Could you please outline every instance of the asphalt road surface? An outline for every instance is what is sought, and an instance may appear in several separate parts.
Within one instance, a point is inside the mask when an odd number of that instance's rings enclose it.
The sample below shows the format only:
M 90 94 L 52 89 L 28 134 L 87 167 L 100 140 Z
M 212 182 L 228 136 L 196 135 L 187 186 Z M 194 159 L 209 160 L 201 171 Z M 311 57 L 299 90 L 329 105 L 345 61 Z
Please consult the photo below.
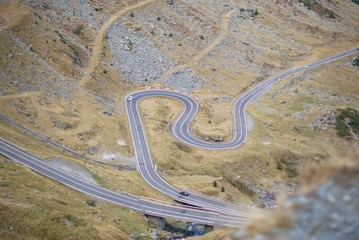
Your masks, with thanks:
M 159 191 L 170 196 L 177 201 L 187 203 L 200 208 L 196 209 L 156 201 L 137 196 L 108 190 L 99 186 L 90 184 L 53 167 L 42 160 L 31 155 L 24 150 L 0 137 L 0 154 L 21 163 L 35 171 L 54 180 L 88 195 L 114 203 L 149 215 L 158 216 L 211 225 L 240 227 L 246 224 L 249 216 L 256 210 L 249 206 L 236 204 L 191 192 L 189 196 L 183 196 L 178 193 L 182 190 L 177 189 L 166 182 L 158 175 L 150 154 L 145 134 L 142 125 L 137 102 L 143 98 L 160 96 L 174 98 L 184 103 L 184 110 L 171 129 L 171 131 L 176 138 L 192 146 L 211 149 L 223 149 L 236 147 L 244 143 L 247 137 L 247 131 L 245 111 L 245 107 L 254 97 L 263 92 L 275 83 L 286 76 L 336 60 L 359 52 L 359 48 L 356 48 L 280 74 L 266 80 L 247 92 L 235 101 L 233 107 L 234 124 L 233 131 L 233 136 L 230 141 L 222 143 L 210 143 L 197 139 L 192 135 L 190 126 L 199 109 L 198 102 L 190 96 L 173 91 L 163 90 L 147 90 L 132 93 L 126 97 L 125 102 L 136 155 L 138 167 L 144 179 L 153 187 Z
M 192 222 L 210 225 L 235 227 L 247 225 L 248 219 L 245 217 L 224 215 L 215 212 L 199 210 L 191 208 L 186 208 L 180 205 L 165 203 L 142 197 L 120 192 L 115 192 L 84 181 L 58 169 L 46 163 L 46 161 L 35 157 L 28 153 L 24 150 L 9 142 L 2 138 L 0 138 L 0 153 L 5 156 L 16 161 L 41 174 L 67 186 L 91 196 L 119 205 L 133 209 L 144 214 L 168 218 L 172 218 Z
M 210 149 L 225 149 L 237 147 L 245 142 L 247 138 L 247 129 L 245 107 L 255 97 L 266 90 L 278 81 L 286 77 L 291 75 L 350 55 L 359 52 L 358 47 L 345 52 L 335 55 L 326 58 L 307 65 L 296 68 L 269 78 L 245 93 L 234 102 L 233 109 L 234 125 L 232 138 L 229 142 L 218 143 L 206 142 L 196 138 L 192 135 L 190 126 L 199 109 L 199 104 L 195 99 L 188 95 L 175 91 L 156 89 L 145 90 L 132 93 L 126 96 L 125 102 L 138 166 L 143 178 L 154 188 L 178 201 L 211 210 L 234 215 L 243 215 L 251 207 L 232 203 L 191 192 L 189 196 L 184 197 L 179 194 L 181 190 L 172 186 L 162 179 L 157 172 L 152 160 L 142 123 L 138 106 L 138 102 L 142 99 L 150 97 L 168 97 L 182 102 L 184 106 L 184 110 L 174 124 L 171 129 L 172 134 L 179 140 L 189 145 L 196 147 Z

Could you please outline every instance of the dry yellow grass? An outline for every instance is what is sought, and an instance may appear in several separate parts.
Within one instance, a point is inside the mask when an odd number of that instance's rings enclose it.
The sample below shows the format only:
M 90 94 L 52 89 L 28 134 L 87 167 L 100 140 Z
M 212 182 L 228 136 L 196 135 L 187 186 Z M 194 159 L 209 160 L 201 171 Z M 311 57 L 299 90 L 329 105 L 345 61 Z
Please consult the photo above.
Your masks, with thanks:
M 358 71 L 349 67 L 349 58 L 308 71 L 304 75 L 306 80 L 297 83 L 298 94 L 293 94 L 294 88 L 283 90 L 284 85 L 301 74 L 285 79 L 247 108 L 255 123 L 255 127 L 249 134 L 248 141 L 239 148 L 220 151 L 204 150 L 185 146 L 168 133 L 168 124 L 175 119 L 181 109 L 181 105 L 174 101 L 165 99 L 147 99 L 141 103 L 143 118 L 152 156 L 164 178 L 179 188 L 189 189 L 231 200 L 250 203 L 251 198 L 235 187 L 247 180 L 265 191 L 272 191 L 274 181 L 287 180 L 287 173 L 276 169 L 278 160 L 289 155 L 296 159 L 299 172 L 309 162 L 326 159 L 327 155 L 334 156 L 355 148 L 352 143 L 337 137 L 333 128 L 323 131 L 314 131 L 309 127 L 316 117 L 322 115 L 326 108 L 358 107 L 357 88 Z M 99 153 L 120 153 L 126 157 L 134 155 L 123 99 L 124 94 L 142 88 L 130 82 L 117 72 L 109 70 L 103 63 L 112 61 L 107 41 L 102 41 L 106 30 L 122 14 L 135 9 L 137 4 L 131 6 L 133 1 L 119 1 L 118 8 L 107 2 L 101 2 L 101 6 L 108 12 L 109 22 L 98 16 L 99 23 L 104 24 L 99 33 L 92 28 L 85 28 L 81 36 L 74 36 L 71 27 L 83 23 L 74 18 L 63 19 L 67 26 L 58 26 L 45 20 L 45 12 L 24 5 L 17 1 L 8 1 L 0 5 L 5 10 L 0 12 L 1 25 L 28 46 L 32 45 L 34 52 L 16 45 L 9 35 L 0 34 L 0 54 L 4 57 L 0 59 L 0 71 L 7 72 L 7 66 L 13 66 L 11 74 L 23 80 L 29 75 L 48 78 L 49 68 L 55 69 L 50 73 L 74 83 L 74 88 L 83 79 L 81 93 L 71 93 L 69 99 L 55 94 L 49 101 L 49 92 L 39 85 L 36 92 L 22 92 L 16 85 L 4 83 L 7 93 L 0 97 L 1 112 L 22 124 L 57 140 L 62 139 L 64 144 L 86 155 L 88 147 L 97 146 Z M 186 37 L 193 35 L 193 41 L 183 42 L 180 36 L 165 40 L 158 35 L 150 35 L 152 40 L 158 47 L 184 67 L 189 67 L 194 74 L 211 80 L 193 93 L 201 105 L 201 111 L 192 126 L 197 137 L 221 136 L 226 140 L 230 139 L 232 125 L 231 100 L 222 100 L 222 96 L 233 99 L 268 76 L 321 58 L 355 46 L 358 34 L 340 26 L 356 27 L 359 20 L 355 8 L 350 7 L 350 1 L 340 2 L 337 7 L 340 11 L 345 10 L 347 14 L 341 14 L 339 22 L 328 21 L 322 26 L 316 26 L 316 20 L 305 14 L 294 14 L 291 9 L 274 5 L 266 6 L 266 1 L 258 2 L 256 7 L 242 0 L 237 2 L 239 8 L 258 8 L 259 14 L 255 20 L 238 19 L 235 12 L 223 7 L 220 1 L 208 6 L 202 2 L 191 3 L 181 2 L 190 13 L 214 29 L 205 41 L 198 41 L 198 32 L 187 31 L 186 23 L 193 24 L 169 6 L 165 0 L 136 9 L 136 14 L 147 14 L 153 10 L 159 14 L 163 10 L 173 18 L 182 20 L 172 28 L 180 29 Z M 90 171 L 96 170 L 102 185 L 115 190 L 122 190 L 164 200 L 168 198 L 158 194 L 144 183 L 138 173 L 122 172 L 109 168 L 85 163 L 22 134 L 1 122 L 1 135 L 27 149 L 32 153 L 43 158 L 62 157 L 81 164 Z M 82 79 L 84 69 L 74 64 L 68 43 L 74 45 L 91 77 Z M 343 98 L 330 97 L 323 99 L 305 92 L 309 84 L 320 93 L 336 93 Z M 102 96 L 115 105 L 113 116 L 105 116 L 102 111 L 107 107 L 96 96 Z M 248 63 L 242 63 L 235 58 L 228 58 L 229 51 L 247 55 Z M 297 112 L 303 112 L 303 104 L 317 105 L 304 114 L 301 120 L 293 116 Z M 67 130 L 52 127 L 53 120 L 71 124 L 71 128 Z M 55 29 L 66 36 L 67 44 L 63 43 Z M 270 100 L 270 96 L 281 89 L 275 101 Z M 128 146 L 120 146 L 115 142 L 119 139 L 126 142 Z M 267 71 L 258 72 L 252 64 Z M 139 6 L 155 1 L 141 1 Z M 55 87 L 62 89 L 68 87 L 64 84 Z M 222 185 L 227 190 L 223 193 L 219 191 Z M 215 180 L 219 183 L 217 188 L 212 187 Z M 289 38 L 298 44 L 294 48 Z M 261 53 L 256 54 L 255 49 L 263 49 Z M 31 78 L 30 85 L 38 83 Z M 22 54 L 9 57 L 14 52 Z M 331 30 L 336 23 L 339 28 Z M 278 38 L 268 32 L 279 34 Z M 100 160 L 100 154 L 96 158 Z
M 131 239 L 128 233 L 133 233 L 137 235 L 144 233 L 148 234 L 148 226 L 141 215 L 131 210 L 112 205 L 100 200 L 96 200 L 96 207 L 92 207 L 86 204 L 86 200 L 92 199 L 91 198 L 38 175 L 25 167 L 7 160 L 1 156 L 0 159 L 0 186 L 1 190 L 0 203 L 0 235 L 1 239 L 14 239 L 18 238 L 31 239 L 42 239 L 46 238 L 63 239 L 69 238 L 74 239 Z
M 121 171 L 111 167 L 92 163 L 82 159 L 78 159 L 40 140 L 35 139 L 19 131 L 1 120 L 0 123 L 0 131 L 1 137 L 11 142 L 15 143 L 30 153 L 45 160 L 56 158 L 61 158 L 79 164 L 91 174 L 100 185 L 114 191 L 123 191 L 137 195 L 171 202 L 171 199 L 159 193 L 149 186 L 145 182 L 137 171 Z
M 248 106 L 248 111 L 254 120 L 255 128 L 250 131 L 248 140 L 241 148 L 221 151 L 204 150 L 195 148 L 185 148 L 180 145 L 175 138 L 167 134 L 167 125 L 174 121 L 182 108 L 180 104 L 168 99 L 146 99 L 140 105 L 142 110 L 144 123 L 154 160 L 168 175 L 164 174 L 165 178 L 174 185 L 233 200 L 238 200 L 243 197 L 237 189 L 228 187 L 228 195 L 219 193 L 212 185 L 213 181 L 221 179 L 226 175 L 232 179 L 239 175 L 256 183 L 260 182 L 263 189 L 270 190 L 274 181 L 279 181 L 288 176 L 285 172 L 277 170 L 277 161 L 291 153 L 296 162 L 296 168 L 299 173 L 307 163 L 320 161 L 330 156 L 342 155 L 344 151 L 355 148 L 352 142 L 337 137 L 335 131 L 332 127 L 324 131 L 314 131 L 311 127 L 315 118 L 324 114 L 325 109 L 334 109 L 347 106 L 355 107 L 358 102 L 355 78 L 358 74 L 356 70 L 350 67 L 350 57 L 303 73 L 305 80 L 286 90 L 281 90 L 274 101 L 270 100 L 272 95 L 291 81 L 302 74 L 282 80 L 258 100 Z M 204 136 L 223 136 L 226 140 L 231 137 L 232 117 L 229 113 L 231 108 L 231 103 L 216 103 L 209 93 L 201 95 L 198 93 L 194 95 L 201 100 L 202 108 L 193 125 L 194 132 Z M 308 84 L 318 93 L 313 95 L 306 91 Z M 340 98 L 333 96 L 324 99 L 327 93 L 340 93 Z M 297 112 L 302 112 L 304 119 L 298 119 L 293 115 Z M 306 104 L 316 106 L 307 111 L 303 110 Z M 311 77 L 315 80 L 307 80 Z M 286 104 L 280 104 L 283 100 Z M 295 93 L 296 89 L 300 93 Z M 347 99 L 352 99 L 348 103 Z

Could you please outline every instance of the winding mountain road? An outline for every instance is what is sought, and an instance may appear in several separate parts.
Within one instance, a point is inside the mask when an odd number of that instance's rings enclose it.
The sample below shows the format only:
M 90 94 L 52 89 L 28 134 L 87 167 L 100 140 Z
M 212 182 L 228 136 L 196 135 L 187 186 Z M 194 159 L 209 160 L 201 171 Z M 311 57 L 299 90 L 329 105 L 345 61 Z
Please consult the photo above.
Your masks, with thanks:
M 96 185 L 90 184 L 53 167 L 42 160 L 33 156 L 22 149 L 0 137 L 0 154 L 19 162 L 39 173 L 65 185 L 84 193 L 149 215 L 171 218 L 210 225 L 240 227 L 246 224 L 253 208 L 245 205 L 239 205 L 217 199 L 196 194 L 191 192 L 189 196 L 183 196 L 179 194 L 180 190 L 170 185 L 159 176 L 153 163 L 142 124 L 138 104 L 141 99 L 159 96 L 173 98 L 180 101 L 184 104 L 184 110 L 171 129 L 171 131 L 176 138 L 192 146 L 213 149 L 223 149 L 236 147 L 244 143 L 247 137 L 247 130 L 245 112 L 246 105 L 256 96 L 266 90 L 279 80 L 289 75 L 333 61 L 359 52 L 359 48 L 353 49 L 277 75 L 266 80 L 247 92 L 235 101 L 233 107 L 234 124 L 233 131 L 233 136 L 230 141 L 222 143 L 210 143 L 197 139 L 192 135 L 190 126 L 199 109 L 199 104 L 194 98 L 178 92 L 165 90 L 145 90 L 132 93 L 125 98 L 125 102 L 137 160 L 138 167 L 144 179 L 153 187 L 159 191 L 170 196 L 175 200 L 199 207 L 198 209 L 160 202 L 128 194 L 111 191 Z
M 120 192 L 115 192 L 84 181 L 58 169 L 52 166 L 45 161 L 33 156 L 22 149 L 0 137 L 0 153 L 5 156 L 21 163 L 31 169 L 41 174 L 76 190 L 91 196 L 119 205 L 130 208 L 147 215 L 176 219 L 210 225 L 234 227 L 238 227 L 243 226 L 248 223 L 248 219 L 245 217 L 224 215 L 215 212 L 199 210 L 192 208 L 185 208 L 180 205 L 171 204 L 157 201 L 143 197 L 133 195 Z
M 167 97 L 178 100 L 183 103 L 184 109 L 179 117 L 176 121 L 171 129 L 172 134 L 179 140 L 191 146 L 210 149 L 225 149 L 237 147 L 245 142 L 247 138 L 247 129 L 245 107 L 255 97 L 266 90 L 278 81 L 283 78 L 302 71 L 327 63 L 331 62 L 350 55 L 359 52 L 359 47 L 336 55 L 331 56 L 307 65 L 296 68 L 269 78 L 245 93 L 234 102 L 233 109 L 234 125 L 232 138 L 230 141 L 221 143 L 212 143 L 203 141 L 194 137 L 191 132 L 191 123 L 197 114 L 199 109 L 199 105 L 197 101 L 190 96 L 174 91 L 157 89 L 146 90 L 134 92 L 126 96 L 125 101 L 138 166 L 142 176 L 152 187 L 178 201 L 200 207 L 205 209 L 212 210 L 227 214 L 244 216 L 250 207 L 244 205 L 240 205 L 209 197 L 193 193 L 185 197 L 178 194 L 183 190 L 177 189 L 166 182 L 157 172 L 151 157 L 142 123 L 138 106 L 138 102 L 142 99 L 150 97 Z

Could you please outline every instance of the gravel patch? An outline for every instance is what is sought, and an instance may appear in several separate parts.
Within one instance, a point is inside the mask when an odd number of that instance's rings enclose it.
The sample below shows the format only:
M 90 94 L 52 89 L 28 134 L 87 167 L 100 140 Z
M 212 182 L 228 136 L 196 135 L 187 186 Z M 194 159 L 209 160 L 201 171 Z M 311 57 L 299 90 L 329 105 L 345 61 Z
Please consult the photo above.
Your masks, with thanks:
M 197 76 L 193 73 L 187 68 L 188 69 L 183 69 L 177 72 L 176 72 L 162 82 L 162 84 L 168 86 L 181 90 L 191 92 L 197 89 L 200 89 L 208 80 L 205 79 L 201 77 Z
M 135 157 L 128 157 L 121 155 L 123 154 L 117 153 L 104 153 L 99 156 L 105 161 L 111 161 L 118 160 L 124 162 L 126 164 L 130 165 L 134 165 L 136 164 L 136 160 Z
M 159 49 L 151 39 L 144 32 L 129 28 L 122 21 L 124 20 L 119 20 L 108 30 L 108 39 L 111 51 L 113 55 L 113 61 L 111 64 L 119 70 L 120 74 L 125 75 L 126 79 L 135 83 L 140 84 L 150 83 L 159 78 L 162 74 L 176 65 L 175 61 L 170 58 Z
M 91 174 L 86 171 L 83 167 L 78 164 L 74 163 L 58 158 L 55 158 L 46 162 L 59 170 L 61 170 L 73 176 L 81 179 L 89 183 L 93 184 L 98 185 L 91 175 Z
M 96 28 L 100 28 L 101 24 L 97 21 L 96 20 L 93 15 L 94 10 L 89 1 L 85 0 L 65 0 L 47 1 L 43 1 L 25 0 L 25 3 L 30 6 L 34 8 L 37 7 L 44 7 L 50 9 L 56 9 L 54 10 L 64 15 L 70 17 L 75 17 L 84 20 L 90 25 Z
M 247 127 L 248 131 L 250 131 L 254 128 L 255 124 L 253 119 L 247 112 L 246 115 L 246 119 Z

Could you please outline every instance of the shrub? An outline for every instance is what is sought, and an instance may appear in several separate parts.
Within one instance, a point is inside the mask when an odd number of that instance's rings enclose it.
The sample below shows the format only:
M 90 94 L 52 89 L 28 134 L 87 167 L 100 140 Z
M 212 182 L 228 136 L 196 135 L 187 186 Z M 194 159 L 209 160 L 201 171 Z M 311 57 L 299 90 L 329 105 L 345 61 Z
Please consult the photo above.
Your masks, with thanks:
M 213 183 L 213 187 L 217 187 L 217 182 L 215 180 Z
M 353 66 L 359 67 L 359 57 L 358 57 L 354 59 L 352 65 L 353 63 Z M 358 1 L 359 1 L 359 0 L 358 0 Z
M 77 35 L 81 34 L 83 29 L 83 25 L 81 25 L 77 26 L 77 27 L 73 32 Z
M 306 8 L 310 9 L 312 8 L 312 4 L 311 0 L 304 0 L 304 2 L 303 2 L 305 7 L 308 7 Z
M 334 10 L 329 10 L 328 15 L 329 18 L 335 19 L 336 17 L 333 11 Z
M 88 199 L 90 200 L 86 200 L 86 204 L 92 207 L 96 207 L 96 200 L 94 199 Z
M 287 174 L 288 177 L 293 178 L 298 176 L 298 174 L 296 164 L 293 160 L 287 157 L 282 157 L 277 163 L 276 169 L 280 170 L 284 170 Z
M 66 40 L 58 30 L 54 30 L 55 34 L 56 32 L 60 38 L 60 41 L 64 43 L 65 44 L 67 44 L 67 41 Z
M 72 51 L 73 52 L 72 57 L 74 59 L 75 63 L 79 65 L 81 67 L 83 67 L 83 64 L 79 54 L 75 47 L 76 46 L 74 46 L 70 44 L 68 44 L 68 46 Z M 65 41 L 64 43 L 66 43 Z
M 221 188 L 221 192 L 225 192 L 225 188 L 222 186 Z
M 283 170 L 283 167 L 280 161 L 277 161 L 277 164 L 276 169 L 279 170 Z

